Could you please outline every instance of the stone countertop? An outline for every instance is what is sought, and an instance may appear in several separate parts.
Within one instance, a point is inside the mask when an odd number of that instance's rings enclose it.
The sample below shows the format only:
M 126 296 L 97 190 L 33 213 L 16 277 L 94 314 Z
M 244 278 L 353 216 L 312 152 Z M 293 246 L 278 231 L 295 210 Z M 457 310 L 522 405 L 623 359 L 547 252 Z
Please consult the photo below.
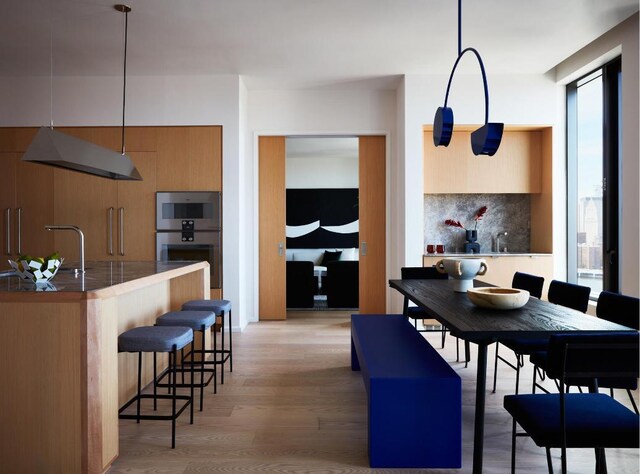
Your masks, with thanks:
M 425 257 L 438 257 L 442 258 L 447 257 L 471 257 L 488 258 L 511 257 L 547 257 L 553 255 L 550 253 L 515 253 L 491 252 L 489 253 L 480 253 L 476 254 L 460 253 L 426 254 L 422 255 Z
M 174 270 L 182 269 L 198 263 L 194 261 L 172 261 L 168 262 L 150 261 L 129 261 L 119 262 L 97 261 L 90 261 L 85 263 L 85 273 L 76 275 L 71 269 L 78 266 L 65 262 L 53 279 L 46 284 L 37 286 L 30 282 L 22 279 L 12 272 L 0 272 L 0 292 L 87 292 L 99 290 L 130 282 Z

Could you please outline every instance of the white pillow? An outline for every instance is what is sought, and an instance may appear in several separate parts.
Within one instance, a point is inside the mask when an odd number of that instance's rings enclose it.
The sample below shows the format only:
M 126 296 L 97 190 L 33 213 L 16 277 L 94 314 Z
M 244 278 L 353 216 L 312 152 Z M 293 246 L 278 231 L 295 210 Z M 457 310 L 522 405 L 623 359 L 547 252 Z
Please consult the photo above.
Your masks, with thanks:
M 344 261 L 352 261 L 356 260 L 356 249 L 354 248 L 344 248 L 346 249 L 341 249 L 342 253 L 339 260 Z

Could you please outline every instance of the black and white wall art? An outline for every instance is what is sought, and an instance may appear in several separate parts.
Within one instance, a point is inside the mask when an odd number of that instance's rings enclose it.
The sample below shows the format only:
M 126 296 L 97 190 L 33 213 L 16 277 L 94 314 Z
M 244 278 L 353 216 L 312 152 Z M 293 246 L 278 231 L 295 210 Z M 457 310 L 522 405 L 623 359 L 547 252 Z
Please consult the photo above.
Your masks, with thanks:
M 286 189 L 286 224 L 287 248 L 358 248 L 359 217 L 358 202 L 358 189 L 338 189 L 325 188 L 321 189 Z

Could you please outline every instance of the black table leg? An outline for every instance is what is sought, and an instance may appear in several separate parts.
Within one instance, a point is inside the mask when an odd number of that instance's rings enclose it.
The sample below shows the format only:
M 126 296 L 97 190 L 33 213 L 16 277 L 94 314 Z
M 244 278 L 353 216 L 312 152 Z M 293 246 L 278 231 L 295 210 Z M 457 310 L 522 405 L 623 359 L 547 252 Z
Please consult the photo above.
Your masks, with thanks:
M 487 360 L 487 351 L 488 343 L 481 341 L 478 345 L 477 368 L 476 399 L 475 414 L 474 437 L 473 464 L 473 473 L 478 474 L 482 473 L 483 455 L 483 444 L 484 428 L 485 406 L 486 374 Z

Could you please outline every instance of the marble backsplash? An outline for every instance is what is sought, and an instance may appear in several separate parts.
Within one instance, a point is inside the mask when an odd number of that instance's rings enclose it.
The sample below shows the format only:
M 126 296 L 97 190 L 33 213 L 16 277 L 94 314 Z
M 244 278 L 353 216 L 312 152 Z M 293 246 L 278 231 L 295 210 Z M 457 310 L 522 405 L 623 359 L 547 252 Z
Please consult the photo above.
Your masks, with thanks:
M 447 219 L 459 220 L 468 229 L 473 229 L 475 223 L 473 219 L 478 209 L 486 205 L 488 209 L 483 219 L 477 224 L 478 242 L 481 247 L 481 252 L 490 252 L 495 251 L 496 235 L 500 232 L 506 231 L 509 235 L 500 237 L 500 248 L 507 247 L 508 252 L 519 253 L 530 253 L 530 225 L 531 213 L 530 196 L 526 194 L 425 194 L 424 199 L 424 253 L 428 244 L 444 244 L 447 252 L 464 252 L 463 247 L 465 240 L 465 230 L 448 226 L 443 222 Z

